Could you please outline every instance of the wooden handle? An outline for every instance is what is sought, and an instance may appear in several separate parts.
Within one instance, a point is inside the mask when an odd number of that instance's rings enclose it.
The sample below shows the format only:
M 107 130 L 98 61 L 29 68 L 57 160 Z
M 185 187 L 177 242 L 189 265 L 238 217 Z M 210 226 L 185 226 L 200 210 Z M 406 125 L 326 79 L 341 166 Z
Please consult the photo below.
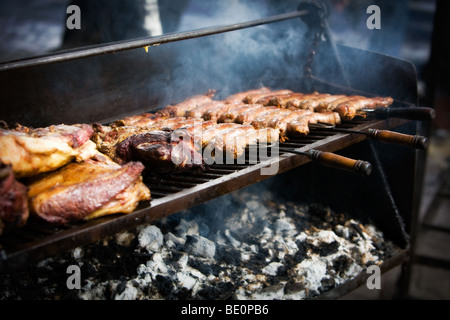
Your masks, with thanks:
M 388 143 L 397 144 L 411 147 L 424 150 L 428 148 L 428 140 L 426 137 L 415 135 L 409 135 L 395 132 L 386 130 L 368 129 L 367 134 L 368 132 L 369 136 L 376 140 Z
M 311 150 L 307 153 L 309 153 L 311 160 L 315 161 L 321 164 L 326 166 L 344 170 L 350 171 L 360 175 L 367 176 L 371 174 L 372 168 L 371 164 L 368 162 L 360 160 L 356 160 L 338 155 L 332 153 L 315 150 Z
M 413 108 L 378 108 L 374 110 L 376 117 L 380 119 L 395 118 L 399 118 L 409 120 L 427 121 L 435 119 L 435 110 L 431 108 L 421 107 L 415 107 Z

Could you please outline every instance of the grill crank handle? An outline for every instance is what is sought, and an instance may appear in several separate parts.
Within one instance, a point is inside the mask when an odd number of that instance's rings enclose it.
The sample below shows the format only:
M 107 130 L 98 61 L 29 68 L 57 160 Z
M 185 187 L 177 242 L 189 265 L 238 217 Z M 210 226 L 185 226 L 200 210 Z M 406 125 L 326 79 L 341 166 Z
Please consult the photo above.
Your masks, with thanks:
M 375 140 L 383 142 L 401 145 L 412 147 L 417 149 L 426 150 L 428 147 L 429 143 L 427 138 L 423 136 L 415 135 L 409 135 L 395 132 L 387 130 L 382 130 L 370 128 L 366 132 L 368 136 Z
M 372 165 L 368 162 L 360 160 L 356 160 L 335 154 L 333 153 L 316 150 L 310 150 L 306 152 L 288 149 L 284 149 L 280 148 L 279 150 L 283 152 L 287 152 L 307 156 L 311 160 L 326 166 L 334 168 L 348 171 L 364 176 L 369 176 L 372 171 Z
M 315 128 L 323 130 L 329 130 L 338 132 L 359 134 L 363 134 L 372 139 L 375 140 L 387 143 L 401 145 L 418 149 L 425 150 L 428 148 L 429 142 L 427 138 L 423 136 L 417 135 L 409 135 L 387 130 L 383 130 L 371 128 L 366 131 L 362 131 L 342 128 L 338 128 L 333 125 L 325 124 L 310 124 L 310 128 Z
M 423 107 L 413 107 L 409 108 L 387 108 L 365 109 L 360 110 L 369 114 L 372 114 L 378 119 L 398 118 L 407 120 L 428 121 L 435 119 L 435 110 L 431 108 Z

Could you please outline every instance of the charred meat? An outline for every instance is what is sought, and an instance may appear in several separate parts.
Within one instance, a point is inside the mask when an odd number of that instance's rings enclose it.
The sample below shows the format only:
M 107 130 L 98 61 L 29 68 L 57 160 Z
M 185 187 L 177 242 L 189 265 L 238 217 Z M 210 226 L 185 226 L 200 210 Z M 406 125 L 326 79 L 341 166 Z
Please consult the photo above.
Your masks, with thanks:
M 150 190 L 143 184 L 141 173 L 145 167 L 140 162 L 131 162 L 121 165 L 109 160 L 105 161 L 98 161 L 90 159 L 79 163 L 71 163 L 64 167 L 40 177 L 30 184 L 28 194 L 31 213 L 48 222 L 56 224 L 66 224 L 73 221 L 86 220 L 106 215 L 118 213 L 131 213 L 135 209 L 139 202 L 150 199 Z

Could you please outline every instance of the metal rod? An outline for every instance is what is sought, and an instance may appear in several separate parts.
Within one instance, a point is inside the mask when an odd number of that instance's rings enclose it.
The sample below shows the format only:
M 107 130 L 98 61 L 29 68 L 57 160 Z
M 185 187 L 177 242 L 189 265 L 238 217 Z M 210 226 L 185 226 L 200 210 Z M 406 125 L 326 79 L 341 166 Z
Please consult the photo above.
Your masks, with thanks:
M 95 56 L 103 54 L 112 53 L 133 49 L 173 42 L 228 32 L 281 21 L 300 17 L 309 13 L 305 10 L 300 10 L 247 22 L 221 26 L 212 27 L 184 32 L 168 34 L 160 36 L 140 38 L 129 41 L 123 41 L 100 45 L 91 46 L 87 46 L 80 49 L 61 51 L 58 53 L 43 55 L 32 58 L 23 59 L 0 64 L 0 71 L 4 71 L 29 67 L 49 64 Z

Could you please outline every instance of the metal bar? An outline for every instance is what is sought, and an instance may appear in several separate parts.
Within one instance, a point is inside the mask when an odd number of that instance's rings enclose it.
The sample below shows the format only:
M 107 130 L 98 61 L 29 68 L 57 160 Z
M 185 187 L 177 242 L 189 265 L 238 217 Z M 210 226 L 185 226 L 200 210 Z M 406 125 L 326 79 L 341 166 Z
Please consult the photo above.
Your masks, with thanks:
M 13 61 L 0 64 L 0 71 L 10 70 L 49 64 L 95 56 L 110 53 L 114 53 L 122 51 L 173 42 L 228 32 L 286 20 L 300 17 L 309 13 L 305 10 L 300 10 L 273 16 L 246 22 L 228 25 L 207 28 L 184 32 L 162 35 L 162 36 L 139 38 L 134 40 L 130 40 L 92 46 L 87 46 L 80 49 L 62 51 L 56 54 L 51 54 L 43 55 L 32 58 Z

